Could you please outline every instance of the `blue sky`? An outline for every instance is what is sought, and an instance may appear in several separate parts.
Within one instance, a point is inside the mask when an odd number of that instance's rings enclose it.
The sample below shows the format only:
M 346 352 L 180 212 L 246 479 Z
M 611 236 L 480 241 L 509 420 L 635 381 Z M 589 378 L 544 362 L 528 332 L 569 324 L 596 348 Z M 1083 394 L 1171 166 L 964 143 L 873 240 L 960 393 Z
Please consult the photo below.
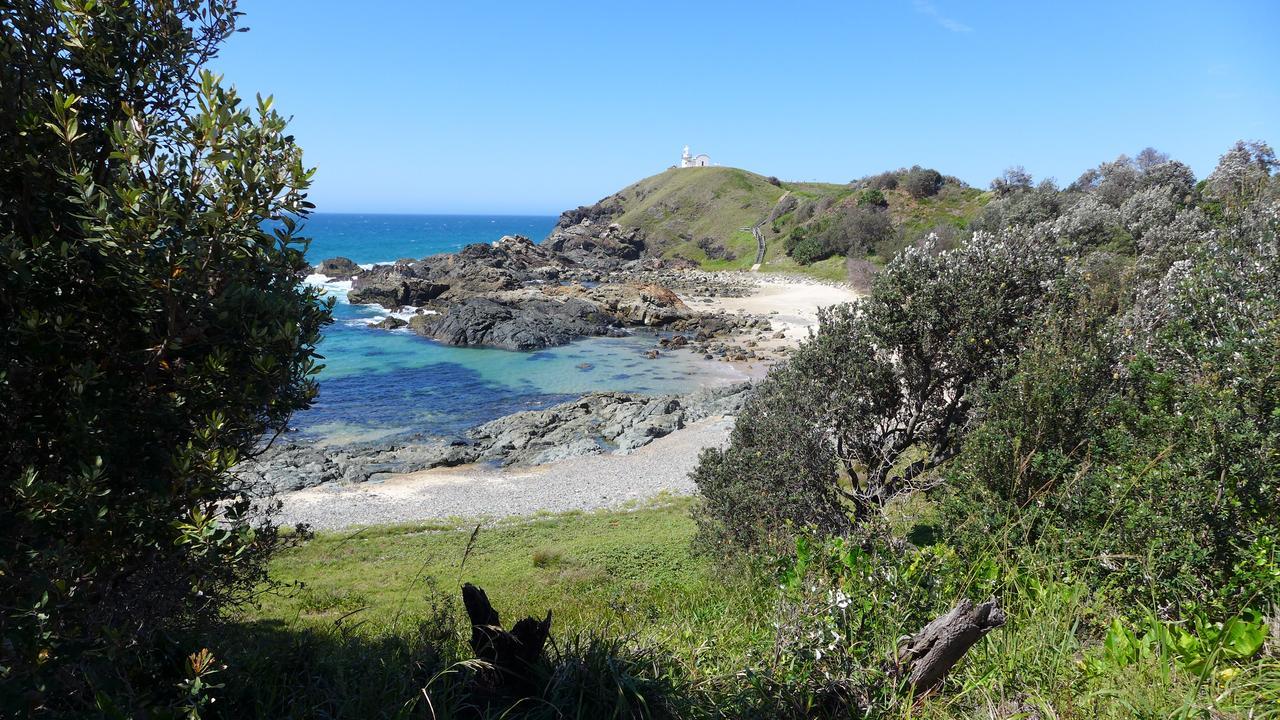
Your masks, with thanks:
M 674 163 L 685 143 L 717 162 L 787 179 L 843 182 L 887 169 L 922 164 L 982 186 L 1008 165 L 1022 164 L 1036 176 L 1069 181 L 1089 166 L 1152 145 L 1182 160 L 1203 177 L 1235 139 L 1260 139 L 1280 145 L 1280 2 L 961 2 L 957 0 L 898 0 L 826 2 L 502 2 L 241 0 L 250 32 L 234 35 L 212 67 L 243 92 L 273 93 L 318 173 L 312 196 L 321 211 L 551 214 L 591 202 Z

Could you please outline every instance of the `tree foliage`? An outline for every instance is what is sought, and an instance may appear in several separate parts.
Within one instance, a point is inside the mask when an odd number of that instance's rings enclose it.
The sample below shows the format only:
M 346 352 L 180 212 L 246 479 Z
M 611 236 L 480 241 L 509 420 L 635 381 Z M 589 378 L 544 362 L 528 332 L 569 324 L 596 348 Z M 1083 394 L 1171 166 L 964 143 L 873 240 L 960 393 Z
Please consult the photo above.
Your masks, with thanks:
M 1056 249 L 1012 232 L 1002 237 L 979 235 L 961 249 L 937 252 L 930 245 L 906 249 L 876 279 L 871 296 L 858 303 L 834 307 L 821 313 L 818 331 L 798 349 L 784 369 L 770 374 L 756 400 L 740 417 L 740 426 L 754 429 L 768 422 L 769 431 L 736 431 L 727 450 L 704 455 L 694 477 L 706 501 L 705 514 L 734 539 L 755 541 L 765 534 L 761 526 L 777 533 L 786 521 L 831 527 L 837 497 L 855 522 L 868 519 L 891 498 L 911 488 L 917 479 L 953 456 L 968 426 L 976 387 L 999 382 L 1016 354 L 1027 326 L 1035 317 L 1042 298 L 1062 269 Z M 739 512 L 742 502 L 751 505 L 751 512 Z M 768 466 L 764 475 L 754 468 Z
M 1262 586 L 1240 570 L 1280 529 L 1280 484 L 1272 461 L 1280 444 L 1280 400 L 1275 371 L 1280 365 L 1280 264 L 1277 252 L 1278 209 L 1273 206 L 1244 213 L 1182 251 L 1183 259 L 1134 289 L 1136 297 L 1125 313 L 1081 312 L 1088 299 L 1078 293 L 1063 299 L 1020 359 L 1015 377 L 982 400 L 981 424 L 970 437 L 952 480 L 962 492 L 980 492 L 963 508 L 948 513 L 947 523 L 962 547 L 980 545 L 996 528 L 1016 519 L 1023 545 L 1047 542 L 1061 547 L 1064 555 L 1089 559 L 1080 568 L 1129 601 L 1155 602 L 1164 611 L 1196 602 L 1230 614 L 1258 601 Z M 966 527 L 974 505 L 985 508 L 985 521 Z
M 935 195 L 942 189 L 944 182 L 943 176 L 937 170 L 915 166 L 907 172 L 903 182 L 904 189 L 916 200 Z
M 160 633 L 198 621 L 249 595 L 263 577 L 265 554 L 280 541 L 274 530 L 251 512 L 250 501 L 233 487 L 226 470 L 316 395 L 314 347 L 330 309 L 297 280 L 306 267 L 298 222 L 310 209 L 305 193 L 312 175 L 269 97 L 247 103 L 203 67 L 236 26 L 235 2 L 190 0 L 89 3 L 25 0 L 0 7 L 0 372 L 0 586 L 5 698 L 37 709 L 73 708 L 95 700 L 84 690 L 121 695 L 146 707 L 145 688 L 176 692 L 169 682 L 132 686 L 129 672 L 150 678 L 145 649 Z
M 1229 151 L 1222 156 L 1216 168 L 1207 180 L 1208 188 L 1215 198 L 1232 208 L 1241 208 L 1262 198 L 1270 186 L 1272 173 L 1280 167 L 1280 163 L 1271 147 L 1265 143 L 1257 141 L 1248 142 L 1238 141 Z
M 1032 187 L 1032 175 L 1019 165 L 1006 169 L 1000 176 L 990 182 L 991 190 L 999 197 L 1005 197 L 1020 192 L 1029 191 Z
M 878 276 L 868 299 L 823 313 L 816 333 L 763 385 L 768 388 L 743 412 L 743 423 L 790 423 L 788 431 L 736 434 L 725 451 L 704 456 L 695 477 L 706 498 L 703 527 L 747 545 L 810 522 L 825 532 L 847 533 L 905 490 L 923 490 L 942 504 L 942 538 L 976 563 L 997 542 L 1056 557 L 1123 602 L 1153 603 L 1160 614 L 1178 614 L 1194 603 L 1220 617 L 1274 601 L 1280 570 L 1274 556 L 1280 493 L 1274 460 L 1280 441 L 1277 369 L 1280 365 L 1280 208 L 1273 155 L 1263 143 L 1239 143 L 1225 154 L 1209 180 L 1198 184 L 1188 167 L 1152 150 L 1097 166 L 1066 190 L 1010 177 L 975 224 L 975 234 L 953 251 L 937 253 L 936 244 L 907 249 Z M 804 430 L 803 472 L 787 447 Z M 723 511 L 734 492 L 751 495 L 737 514 Z M 757 474 L 758 458 L 769 458 L 768 473 Z

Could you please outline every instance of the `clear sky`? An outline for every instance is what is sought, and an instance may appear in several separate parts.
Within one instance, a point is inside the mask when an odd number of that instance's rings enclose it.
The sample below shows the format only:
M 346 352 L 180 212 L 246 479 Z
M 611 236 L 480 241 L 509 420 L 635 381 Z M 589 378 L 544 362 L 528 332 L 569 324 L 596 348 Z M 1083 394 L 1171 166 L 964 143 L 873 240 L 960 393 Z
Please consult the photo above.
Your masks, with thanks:
M 921 163 L 983 187 L 1006 166 L 1022 164 L 1036 176 L 1070 181 L 1089 166 L 1152 145 L 1188 163 L 1202 177 L 1235 139 L 1261 139 L 1280 146 L 1280 1 L 1150 2 L 962 2 L 958 0 L 846 0 L 838 2 L 613 2 L 378 0 L 241 0 L 248 32 L 233 37 L 213 66 L 244 93 L 273 93 L 318 173 L 312 196 L 322 211 L 551 214 L 596 200 L 676 162 L 684 143 L 715 161 L 786 179 L 842 182 L 884 170 Z

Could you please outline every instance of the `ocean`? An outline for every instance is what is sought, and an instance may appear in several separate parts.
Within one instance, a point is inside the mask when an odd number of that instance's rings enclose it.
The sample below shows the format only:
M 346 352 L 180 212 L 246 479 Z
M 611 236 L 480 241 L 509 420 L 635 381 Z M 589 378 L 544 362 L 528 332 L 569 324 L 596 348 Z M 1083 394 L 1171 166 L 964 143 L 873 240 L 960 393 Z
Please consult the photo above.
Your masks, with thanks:
M 742 380 L 740 373 L 723 363 L 702 360 L 686 352 L 666 354 L 655 360 L 644 358 L 644 351 L 654 346 L 655 335 L 641 331 L 627 338 L 588 338 L 564 346 L 529 352 L 446 346 L 403 329 L 390 331 L 370 327 L 389 313 L 379 306 L 352 305 L 345 300 L 350 281 L 312 276 L 307 281 L 324 286 L 337 300 L 335 319 L 317 348 L 325 366 L 319 374 L 320 395 L 313 408 L 297 413 L 291 421 L 291 438 L 327 444 L 412 437 L 456 437 L 466 429 L 513 412 L 546 407 L 593 391 L 612 390 L 650 394 L 685 392 L 700 386 Z M 345 256 L 360 264 L 383 263 L 455 251 L 470 243 L 495 241 L 505 234 L 520 234 L 540 241 L 555 226 L 555 216 L 487 216 L 326 214 L 309 217 L 304 234 L 312 239 L 307 255 L 312 264 L 334 256 Z

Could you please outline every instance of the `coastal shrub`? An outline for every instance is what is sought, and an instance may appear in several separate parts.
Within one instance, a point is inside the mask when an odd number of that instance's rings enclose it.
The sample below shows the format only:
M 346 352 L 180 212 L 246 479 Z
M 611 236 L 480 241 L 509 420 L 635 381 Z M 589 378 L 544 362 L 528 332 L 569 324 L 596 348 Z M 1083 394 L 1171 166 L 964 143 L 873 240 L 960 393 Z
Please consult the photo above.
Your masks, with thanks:
M 1045 233 L 1065 248 L 1078 253 L 1101 247 L 1125 252 L 1131 255 L 1135 254 L 1132 236 L 1125 229 L 1120 211 L 1090 194 L 1082 197 L 1050 223 L 1046 223 L 1042 226 Z
M 703 451 L 692 475 L 703 500 L 694 513 L 702 539 L 713 547 L 726 541 L 739 546 L 755 546 L 769 541 L 786 525 L 812 529 L 823 534 L 834 534 L 848 528 L 843 497 L 833 480 L 838 463 L 834 448 L 821 423 L 824 409 L 811 402 L 796 404 L 796 397 L 816 397 L 812 393 L 821 392 L 816 379 L 788 366 L 775 369 L 756 388 L 738 417 L 727 449 L 709 448 Z
M 797 226 L 790 231 L 784 241 L 784 249 L 787 254 L 791 255 L 798 244 L 806 235 L 806 229 L 802 226 Z
M 858 196 L 857 203 L 860 206 L 866 206 L 878 208 L 887 208 L 889 204 L 882 191 L 874 188 L 870 188 L 861 192 Z
M 998 198 L 987 204 L 971 224 L 971 229 L 989 232 L 998 232 L 1005 227 L 1032 227 L 1041 223 L 1053 220 L 1061 214 L 1064 200 L 1061 193 L 1052 180 L 1045 179 L 1029 192 L 1017 192 L 1002 198 Z
M 1117 208 L 1131 195 L 1141 187 L 1142 172 L 1131 158 L 1122 154 L 1113 161 L 1103 163 L 1082 173 L 1077 180 L 1068 187 L 1068 192 L 1092 195 L 1100 203 Z
M 1185 204 L 1191 201 L 1196 181 L 1193 170 L 1185 164 L 1177 161 L 1168 161 L 1145 167 L 1139 184 L 1143 189 L 1160 186 L 1165 187 L 1175 201 Z
M 897 189 L 899 182 L 899 178 L 900 172 L 887 171 L 871 177 L 865 181 L 869 188 L 884 191 Z
M 1218 164 L 1207 179 L 1207 189 L 1210 195 L 1230 208 L 1239 208 L 1261 199 L 1271 185 L 1272 174 L 1280 165 L 1274 151 L 1268 144 L 1257 141 L 1249 142 L 1239 141 L 1221 157 Z
M 990 187 L 997 197 L 1003 198 L 1017 193 L 1032 190 L 1032 175 L 1019 165 L 1007 169 L 998 177 L 990 182 Z
M 956 483 L 982 486 L 964 511 L 949 511 L 944 527 L 953 528 L 961 546 L 981 544 L 1001 527 L 1016 525 L 1022 544 L 1047 543 L 1063 556 L 1081 559 L 1080 569 L 1124 600 L 1153 603 L 1164 612 L 1181 612 L 1199 604 L 1224 617 L 1276 599 L 1275 574 L 1239 569 L 1259 566 L 1260 545 L 1280 532 L 1280 481 L 1272 461 L 1280 446 L 1280 396 L 1273 376 L 1280 363 L 1280 296 L 1276 241 L 1280 210 L 1273 206 L 1239 216 L 1160 277 L 1139 288 L 1131 310 L 1115 318 L 1072 310 L 1088 303 L 1069 302 L 1048 331 L 1041 331 L 1019 362 L 1018 373 L 983 402 L 982 419 L 958 461 Z M 986 507 L 983 521 L 965 515 L 973 507 Z
M 916 200 L 935 195 L 941 190 L 944 182 L 943 176 L 936 170 L 914 166 L 907 172 L 903 182 L 904 189 Z
M 815 251 L 823 258 L 835 255 L 848 255 L 863 256 L 894 239 L 895 231 L 888 213 L 882 208 L 857 204 L 845 204 L 834 209 L 814 224 L 809 233 L 809 237 L 816 241 Z
M 179 707 L 198 712 L 200 679 L 217 665 L 216 653 L 175 643 L 173 631 L 198 624 L 260 591 L 267 555 L 284 540 L 230 481 L 227 471 L 269 431 L 282 431 L 291 413 L 308 405 L 316 394 L 314 345 L 331 312 L 298 278 L 306 269 L 298 222 L 311 208 L 305 197 L 312 174 L 269 97 L 247 102 L 202 68 L 235 28 L 235 2 L 145 1 L 86 4 L 19 0 L 0 9 L 0 325 L 0 603 L 0 707 L 23 707 L 33 715 L 97 711 L 139 716 Z
M 835 252 L 821 237 L 806 234 L 801 236 L 792 243 L 790 253 L 797 262 L 803 265 L 807 265 L 831 257 Z
M 756 399 L 742 411 L 727 450 L 704 453 L 693 477 L 706 500 L 701 519 L 703 530 L 748 545 L 776 533 L 787 533 L 787 523 L 835 528 L 872 519 L 889 500 L 926 482 L 930 472 L 954 456 L 968 427 L 974 392 L 981 386 L 997 385 L 1011 370 L 1029 326 L 1036 322 L 1046 290 L 1061 274 L 1062 262 L 1055 249 L 1026 235 L 978 236 L 961 249 L 939 252 L 928 246 L 903 250 L 876 278 L 871 295 L 857 303 L 822 310 L 817 332 L 763 383 Z M 836 513 L 842 506 L 850 519 L 840 520 Z

